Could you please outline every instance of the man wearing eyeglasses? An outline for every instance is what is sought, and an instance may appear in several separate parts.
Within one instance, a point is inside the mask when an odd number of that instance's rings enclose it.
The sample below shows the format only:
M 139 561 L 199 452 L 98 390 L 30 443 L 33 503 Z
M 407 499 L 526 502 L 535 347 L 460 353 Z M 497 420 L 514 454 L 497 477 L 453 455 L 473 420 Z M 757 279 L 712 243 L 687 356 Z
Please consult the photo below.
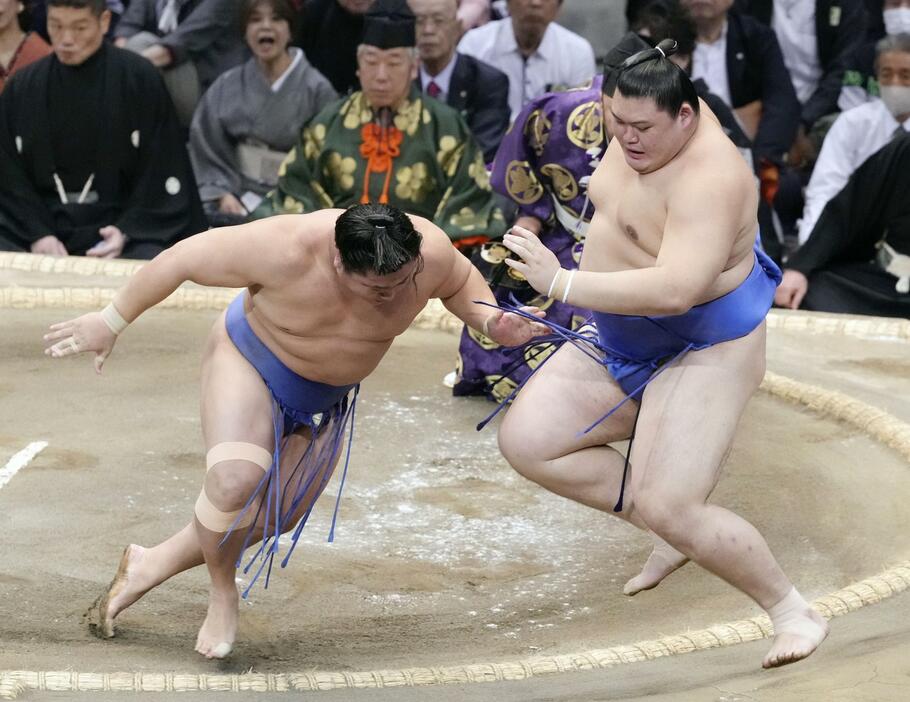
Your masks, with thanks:
M 561 329 L 568 340 L 525 385 L 500 427 L 499 443 L 505 457 L 520 473 L 556 493 L 617 516 L 649 533 L 655 547 L 642 572 L 626 584 L 624 594 L 632 595 L 655 586 L 690 559 L 745 593 L 767 612 L 775 628 L 775 640 L 762 666 L 781 666 L 809 656 L 827 635 L 827 623 L 798 593 L 755 528 L 733 512 L 707 502 L 729 452 L 739 418 L 765 373 L 765 318 L 782 273 L 756 245 L 758 195 L 751 170 L 696 92 L 688 76 L 667 58 L 677 45 L 672 39 L 629 57 L 619 69 L 612 100 L 604 105 L 613 139 L 588 186 L 595 209 L 579 271 L 563 270 L 554 254 L 532 233 L 515 226 L 503 243 L 522 260 L 507 264 L 524 275 L 538 292 L 593 311 L 597 334 L 585 336 Z M 608 444 L 630 438 L 628 459 Z
M 461 24 L 457 16 L 458 0 L 407 0 L 416 18 L 416 41 L 420 62 L 417 86 L 421 91 L 449 105 L 460 112 L 482 150 L 486 162 L 490 163 L 509 125 L 510 113 L 508 104 L 509 80 L 503 72 L 474 57 L 456 52 L 456 46 L 462 34 Z

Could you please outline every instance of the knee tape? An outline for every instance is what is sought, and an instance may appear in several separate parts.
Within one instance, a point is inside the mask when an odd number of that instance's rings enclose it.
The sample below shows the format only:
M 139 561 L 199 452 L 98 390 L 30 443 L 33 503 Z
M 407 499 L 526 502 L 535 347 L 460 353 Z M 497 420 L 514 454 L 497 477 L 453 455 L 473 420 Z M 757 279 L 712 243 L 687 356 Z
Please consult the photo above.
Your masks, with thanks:
M 272 453 L 257 445 L 245 442 L 223 442 L 212 447 L 208 452 L 206 458 L 207 471 L 217 464 L 226 461 L 246 461 L 261 467 L 264 471 L 268 471 L 272 462 Z M 206 528 L 215 532 L 222 533 L 226 532 L 233 526 L 237 528 L 250 526 L 254 518 L 256 512 L 249 509 L 246 515 L 235 524 L 235 521 L 243 509 L 228 512 L 218 509 L 208 497 L 204 485 L 195 505 L 195 514 L 198 521 Z

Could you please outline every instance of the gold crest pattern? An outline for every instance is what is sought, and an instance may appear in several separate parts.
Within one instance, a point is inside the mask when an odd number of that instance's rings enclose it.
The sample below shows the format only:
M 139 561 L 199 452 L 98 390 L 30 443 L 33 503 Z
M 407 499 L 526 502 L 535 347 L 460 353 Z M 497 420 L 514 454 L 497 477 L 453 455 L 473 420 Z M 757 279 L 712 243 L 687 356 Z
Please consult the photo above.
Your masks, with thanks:
M 304 212 L 304 208 L 303 204 L 294 198 L 288 195 L 285 198 L 283 202 L 283 209 L 286 213 L 293 214 L 301 214 Z
M 602 105 L 600 101 L 589 101 L 577 106 L 571 113 L 568 120 L 566 129 L 569 140 L 575 145 L 585 150 L 603 144 L 603 122 Z
M 543 187 L 537 179 L 528 162 L 513 160 L 508 164 L 505 178 L 508 194 L 519 204 L 526 205 L 538 201 L 544 192 Z
M 466 326 L 465 328 L 470 338 L 479 346 L 485 350 L 489 351 L 494 349 L 499 348 L 499 344 L 493 341 L 488 337 L 478 331 Z
M 372 121 L 373 117 L 373 113 L 362 92 L 356 92 L 341 106 L 340 111 L 344 115 L 343 126 L 348 129 L 355 130 L 360 129 L 363 125 Z
M 543 152 L 549 139 L 552 123 L 541 109 L 535 109 L 528 117 L 526 121 L 524 131 L 529 146 L 534 152 L 539 157 Z
M 396 180 L 395 193 L 397 197 L 417 203 L 423 202 L 429 193 L 436 188 L 435 180 L 429 176 L 426 165 L 420 162 L 413 165 L 400 168 L 396 174 Z
M 354 176 L 357 166 L 357 162 L 351 157 L 343 157 L 337 152 L 330 152 L 326 159 L 324 171 L 325 175 L 333 180 L 339 190 L 350 190 L 354 184 Z
M 510 378 L 499 375 L 488 375 L 485 377 L 495 402 L 502 402 L 514 391 L 517 386 L 516 382 Z
M 439 140 L 439 149 L 437 152 L 437 161 L 447 177 L 453 177 L 457 171 L 465 147 L 464 143 L 460 145 L 454 136 L 446 135 Z
M 548 163 L 541 167 L 541 173 L 550 178 L 553 186 L 553 191 L 559 200 L 566 201 L 570 201 L 578 195 L 579 191 L 578 184 L 571 172 L 561 165 L 554 163 Z
M 457 214 L 453 214 L 450 218 L 450 224 L 468 232 L 475 230 L 481 222 L 478 222 L 478 217 L 474 210 L 468 207 L 462 207 Z
M 296 161 L 297 155 L 297 148 L 295 145 L 290 151 L 280 165 L 278 170 L 278 174 L 279 178 L 284 177 L 287 171 L 287 167 Z
M 323 149 L 326 136 L 326 125 L 321 124 L 315 124 L 310 128 L 303 129 L 304 157 L 309 160 L 317 158 Z M 288 165 L 292 162 L 288 160 Z M 297 151 L 295 146 L 294 152 Z
M 548 342 L 546 343 L 536 344 L 528 346 L 524 351 L 524 359 L 529 368 L 533 371 L 538 367 L 550 356 L 556 351 L 556 345 Z
M 480 189 L 486 191 L 490 191 L 490 176 L 485 165 L 482 152 L 478 151 L 474 159 L 467 169 L 469 174 Z

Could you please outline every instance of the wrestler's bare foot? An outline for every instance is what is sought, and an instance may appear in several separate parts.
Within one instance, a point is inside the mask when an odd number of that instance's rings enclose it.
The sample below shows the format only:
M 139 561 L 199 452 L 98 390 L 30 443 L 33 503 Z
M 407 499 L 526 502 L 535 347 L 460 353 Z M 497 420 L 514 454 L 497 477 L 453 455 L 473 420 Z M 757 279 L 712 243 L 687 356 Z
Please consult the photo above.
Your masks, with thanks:
M 776 635 L 771 649 L 762 662 L 763 668 L 773 668 L 796 662 L 807 657 L 816 650 L 828 634 L 829 626 L 826 620 L 809 606 L 802 616 L 791 619 L 785 627 L 775 627 Z
M 85 615 L 88 620 L 90 631 L 100 638 L 110 638 L 115 636 L 114 621 L 118 614 L 141 598 L 150 588 L 152 584 L 144 582 L 141 573 L 141 563 L 146 549 L 131 543 L 123 552 L 116 574 L 105 592 L 96 599 Z
M 236 636 L 238 621 L 239 595 L 235 587 L 227 590 L 217 590 L 213 587 L 210 592 L 207 616 L 198 634 L 195 650 L 208 658 L 225 658 L 230 654 Z
M 689 559 L 651 531 L 650 534 L 654 547 L 640 574 L 629 580 L 625 585 L 623 591 L 626 596 L 633 596 L 641 591 L 654 588 L 666 577 L 671 573 L 687 563 Z

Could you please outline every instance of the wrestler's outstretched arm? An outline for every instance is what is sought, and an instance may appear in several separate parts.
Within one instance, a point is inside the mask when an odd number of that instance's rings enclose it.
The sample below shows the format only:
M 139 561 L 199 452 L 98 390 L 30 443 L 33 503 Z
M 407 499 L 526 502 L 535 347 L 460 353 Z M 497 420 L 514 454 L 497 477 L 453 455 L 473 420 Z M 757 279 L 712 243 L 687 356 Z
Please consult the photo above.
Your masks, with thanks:
M 504 346 L 522 345 L 534 337 L 549 332 L 546 326 L 532 322 L 524 317 L 494 309 L 497 303 L 487 283 L 478 269 L 464 256 L 454 249 L 446 237 L 445 244 L 438 254 L 443 261 L 441 281 L 434 296 L 440 298 L 446 308 L 467 325 L 487 336 L 495 342 Z M 534 306 L 522 307 L 523 312 L 543 318 L 546 314 Z M 422 229 L 425 239 L 429 233 Z M 478 300 L 491 306 L 477 304 Z
M 538 292 L 567 300 L 578 307 L 608 313 L 643 315 L 680 315 L 704 299 L 729 261 L 734 242 L 741 227 L 741 210 L 745 195 L 736 179 L 700 178 L 677 186 L 667 204 L 668 213 L 661 245 L 655 264 L 651 267 L 613 272 L 578 271 L 573 273 L 562 269 L 556 257 L 533 233 L 516 226 L 503 238 L 504 245 L 519 256 L 521 260 L 506 259 L 505 263 L 523 274 Z M 605 230 L 608 224 L 596 222 L 603 215 L 595 213 L 591 231 Z
M 100 373 L 105 359 L 110 355 L 119 333 L 145 311 L 162 301 L 186 281 L 208 286 L 243 287 L 262 281 L 272 284 L 301 257 L 293 247 L 293 237 L 283 236 L 292 226 L 301 226 L 298 216 L 293 219 L 277 217 L 238 226 L 209 230 L 184 240 L 165 250 L 137 271 L 115 295 L 113 303 L 101 311 L 89 313 L 51 326 L 44 339 L 47 344 L 44 354 L 57 358 L 82 353 L 94 353 L 95 371 Z

